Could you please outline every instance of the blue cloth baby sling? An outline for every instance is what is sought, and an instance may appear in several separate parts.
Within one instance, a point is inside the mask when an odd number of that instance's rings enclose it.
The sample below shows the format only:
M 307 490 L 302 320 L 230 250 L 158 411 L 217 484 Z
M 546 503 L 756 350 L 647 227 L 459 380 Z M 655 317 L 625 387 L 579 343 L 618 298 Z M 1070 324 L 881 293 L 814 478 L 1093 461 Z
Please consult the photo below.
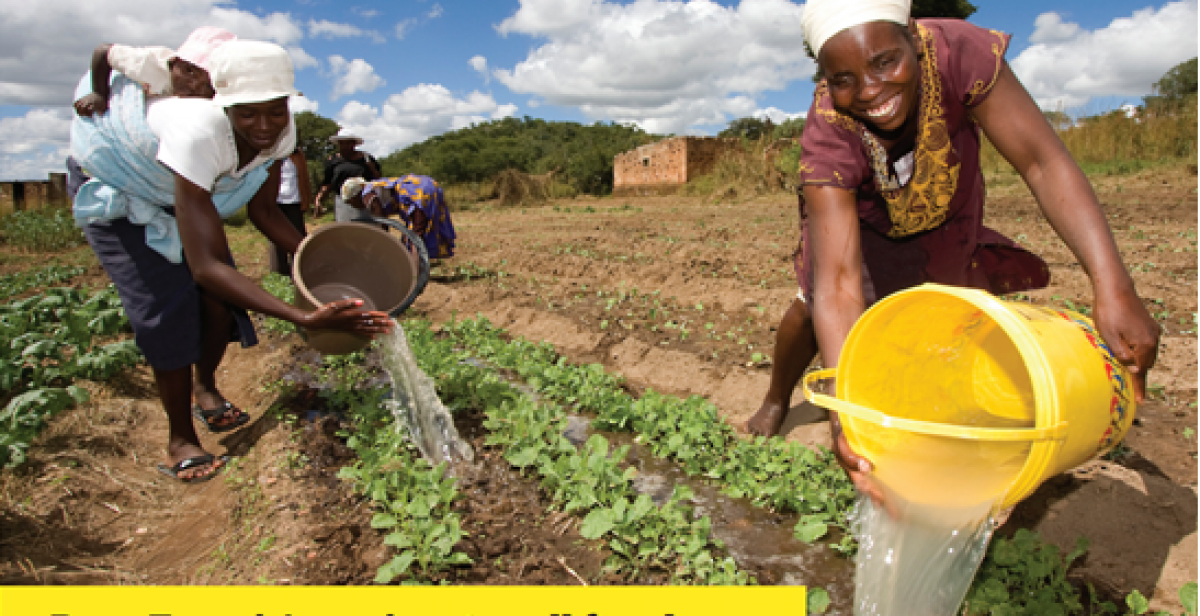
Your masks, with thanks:
M 107 113 L 90 117 L 75 116 L 71 128 L 71 153 L 92 178 L 80 188 L 73 205 L 74 218 L 81 227 L 96 221 L 126 218 L 131 222 L 145 227 L 147 245 L 173 263 L 183 262 L 182 244 L 175 217 L 163 209 L 175 206 L 175 173 L 157 160 L 159 141 L 147 122 L 145 93 L 141 84 L 114 72 L 111 82 L 111 94 Z M 238 178 L 223 175 L 212 189 L 212 200 L 222 219 L 232 216 L 250 201 L 268 177 L 268 165 L 260 165 Z M 92 91 L 90 72 L 80 82 L 75 94 L 75 101 Z

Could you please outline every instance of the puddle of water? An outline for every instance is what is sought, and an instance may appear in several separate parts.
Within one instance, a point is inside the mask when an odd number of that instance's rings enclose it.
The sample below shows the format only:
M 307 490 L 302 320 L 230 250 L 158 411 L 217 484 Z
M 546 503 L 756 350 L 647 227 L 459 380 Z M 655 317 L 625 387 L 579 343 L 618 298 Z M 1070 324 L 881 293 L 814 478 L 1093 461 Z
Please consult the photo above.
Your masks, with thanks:
M 834 599 L 850 597 L 853 590 L 853 563 L 822 544 L 805 544 L 794 537 L 793 530 L 798 520 L 798 515 L 774 513 L 753 505 L 749 499 L 731 497 L 721 493 L 718 486 L 699 478 L 689 476 L 676 463 L 654 456 L 648 448 L 636 442 L 633 435 L 626 433 L 603 433 L 614 447 L 626 444 L 632 445 L 626 461 L 639 471 L 634 483 L 635 490 L 650 496 L 659 506 L 667 501 L 677 485 L 684 485 L 694 493 L 692 504 L 697 515 L 711 517 L 713 535 L 721 540 L 740 567 L 753 572 L 761 584 L 807 585 L 825 588 Z

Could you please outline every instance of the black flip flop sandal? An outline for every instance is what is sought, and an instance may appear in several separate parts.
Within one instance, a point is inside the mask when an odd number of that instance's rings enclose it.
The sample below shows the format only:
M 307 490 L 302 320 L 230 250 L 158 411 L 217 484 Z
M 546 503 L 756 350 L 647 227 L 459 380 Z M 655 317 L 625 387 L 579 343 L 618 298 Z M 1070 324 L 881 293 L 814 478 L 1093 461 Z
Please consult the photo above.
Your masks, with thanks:
M 192 413 L 195 418 L 201 420 L 211 433 L 222 433 L 236 429 L 250 421 L 250 415 L 240 409 L 233 406 L 230 402 L 226 401 L 222 407 L 211 410 L 202 409 L 197 403 L 193 405 Z M 236 418 L 233 422 L 223 425 L 215 425 L 211 423 L 231 410 L 236 412 Z
M 186 484 L 199 483 L 207 481 L 217 475 L 229 460 L 229 456 L 221 456 L 217 457 L 210 454 L 191 457 L 183 460 L 173 466 L 161 463 L 157 465 L 158 470 L 166 475 Z M 212 464 L 218 460 L 222 461 L 222 466 L 207 474 L 186 478 L 179 477 L 179 473 L 186 470 Z

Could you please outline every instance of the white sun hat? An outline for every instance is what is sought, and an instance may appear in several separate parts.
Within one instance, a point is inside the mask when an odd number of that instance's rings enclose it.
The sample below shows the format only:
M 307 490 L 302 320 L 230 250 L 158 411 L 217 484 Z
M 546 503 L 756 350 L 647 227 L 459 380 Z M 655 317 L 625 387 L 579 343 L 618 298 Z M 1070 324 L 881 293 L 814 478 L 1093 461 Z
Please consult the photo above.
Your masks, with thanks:
M 294 69 L 291 59 L 283 48 L 275 44 L 259 41 L 237 40 L 227 42 L 214 50 L 209 61 L 211 77 L 216 94 L 213 102 L 223 107 L 241 104 L 262 102 L 301 94 L 294 88 Z
M 909 21 L 911 0 L 808 0 L 804 7 L 801 23 L 804 36 L 811 48 L 814 55 L 819 56 L 822 47 L 828 40 L 840 32 L 855 26 L 874 21 L 886 21 L 907 25 Z
M 334 142 L 346 140 L 354 141 L 356 145 L 360 145 L 365 141 L 360 137 L 354 134 L 349 128 L 341 128 L 335 136 L 330 137 L 330 141 Z

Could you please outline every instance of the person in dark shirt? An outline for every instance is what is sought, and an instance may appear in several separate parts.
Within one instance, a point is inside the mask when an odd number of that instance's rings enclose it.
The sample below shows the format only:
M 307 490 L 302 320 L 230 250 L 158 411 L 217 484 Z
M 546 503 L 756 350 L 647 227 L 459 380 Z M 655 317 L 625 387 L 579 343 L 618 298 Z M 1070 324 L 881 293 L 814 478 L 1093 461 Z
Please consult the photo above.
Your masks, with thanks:
M 341 129 L 338 134 L 330 139 L 338 148 L 338 153 L 333 155 L 326 161 L 323 181 L 316 199 L 316 214 L 321 215 L 321 203 L 326 194 L 332 191 L 335 205 L 335 221 L 340 222 L 356 221 L 363 222 L 372 222 L 369 210 L 353 208 L 341 198 L 341 189 L 346 180 L 357 177 L 370 181 L 381 177 L 377 161 L 372 155 L 357 150 L 357 146 L 363 143 L 362 139 L 349 133 L 346 129 Z

